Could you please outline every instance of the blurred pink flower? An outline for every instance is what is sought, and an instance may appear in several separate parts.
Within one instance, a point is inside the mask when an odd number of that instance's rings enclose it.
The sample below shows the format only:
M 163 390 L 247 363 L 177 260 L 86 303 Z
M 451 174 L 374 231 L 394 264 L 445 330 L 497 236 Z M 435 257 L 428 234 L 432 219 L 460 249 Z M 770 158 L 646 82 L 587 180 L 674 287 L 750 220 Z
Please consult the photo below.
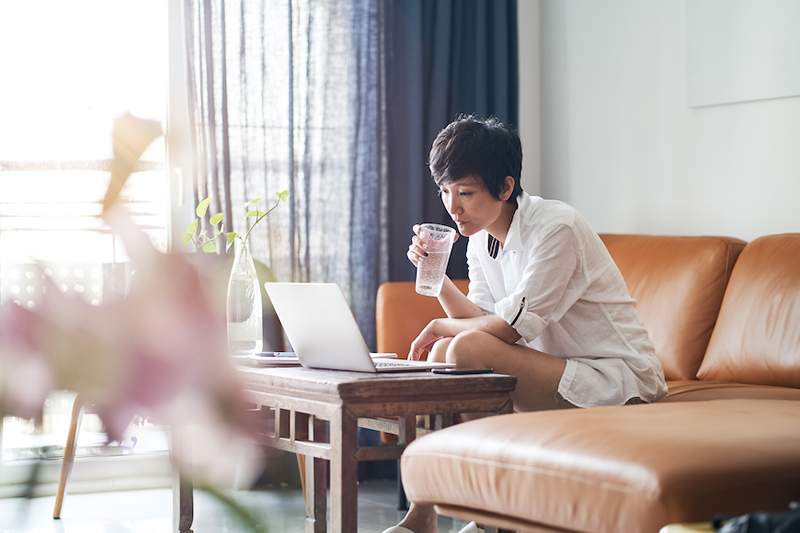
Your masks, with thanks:
M 120 439 L 134 416 L 147 416 L 169 427 L 179 463 L 191 460 L 202 473 L 229 473 L 237 457 L 218 453 L 220 442 L 232 447 L 241 458 L 253 459 L 257 456 L 247 420 L 244 389 L 227 354 L 224 306 L 212 300 L 210 288 L 214 282 L 202 268 L 190 262 L 186 256 L 160 253 L 116 200 L 137 160 L 151 141 L 161 133 L 156 123 L 126 116 L 115 122 L 114 136 L 115 166 L 104 204 L 104 219 L 123 242 L 136 272 L 128 295 L 93 306 L 78 297 L 66 295 L 49 279 L 41 303 L 34 309 L 26 309 L 9 302 L 0 307 L 0 413 L 29 417 L 40 415 L 45 398 L 52 389 L 67 389 L 78 393 L 98 413 L 111 440 Z M 232 463 L 220 467 L 219 461 Z

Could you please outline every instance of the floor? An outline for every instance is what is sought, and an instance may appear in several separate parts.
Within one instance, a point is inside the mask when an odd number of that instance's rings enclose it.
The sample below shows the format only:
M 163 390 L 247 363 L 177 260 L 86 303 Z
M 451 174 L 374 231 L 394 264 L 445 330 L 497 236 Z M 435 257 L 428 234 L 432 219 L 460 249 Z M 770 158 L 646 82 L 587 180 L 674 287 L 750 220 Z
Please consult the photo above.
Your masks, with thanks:
M 172 493 L 169 489 L 148 490 L 68 495 L 65 501 L 61 520 L 51 520 L 54 497 L 35 498 L 30 500 L 12 499 L 0 500 L 0 533 L 167 533 L 171 531 Z M 304 508 L 301 494 L 298 490 L 284 489 L 273 489 L 259 492 L 236 492 L 236 498 L 265 518 L 268 533 L 299 533 L 303 531 Z M 370 481 L 359 484 L 359 532 L 379 532 L 398 521 L 403 513 L 397 511 L 395 485 L 393 481 Z M 201 492 L 195 495 L 195 518 L 193 527 L 194 533 L 243 533 L 247 530 L 241 527 L 233 516 L 207 495 Z M 443 533 L 456 533 L 463 526 L 462 522 L 440 517 L 439 531 Z

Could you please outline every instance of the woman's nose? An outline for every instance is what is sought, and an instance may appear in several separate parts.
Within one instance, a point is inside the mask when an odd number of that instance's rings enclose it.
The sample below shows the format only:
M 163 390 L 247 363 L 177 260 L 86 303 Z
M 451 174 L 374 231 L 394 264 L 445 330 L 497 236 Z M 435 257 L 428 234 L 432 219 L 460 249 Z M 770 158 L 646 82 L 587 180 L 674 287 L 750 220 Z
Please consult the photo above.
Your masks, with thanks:
M 457 213 L 460 208 L 456 195 L 451 195 L 447 203 L 446 207 L 448 211 L 451 215 Z

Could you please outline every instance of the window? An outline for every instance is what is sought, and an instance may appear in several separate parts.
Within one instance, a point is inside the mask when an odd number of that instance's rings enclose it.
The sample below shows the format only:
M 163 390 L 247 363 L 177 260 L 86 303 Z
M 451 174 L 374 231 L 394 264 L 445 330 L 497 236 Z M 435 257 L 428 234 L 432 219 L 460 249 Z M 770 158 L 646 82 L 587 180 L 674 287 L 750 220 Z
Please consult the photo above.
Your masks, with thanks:
M 130 271 L 123 248 L 99 218 L 102 197 L 109 178 L 112 118 L 125 111 L 165 122 L 168 96 L 167 3 L 162 0 L 88 0 L 77 2 L 51 0 L 0 3 L 0 71 L 4 72 L 0 92 L 0 301 L 12 300 L 33 308 L 42 292 L 41 274 L 33 265 L 39 262 L 62 290 L 76 293 L 97 305 L 112 291 L 124 291 Z M 122 195 L 135 219 L 162 249 L 166 248 L 169 210 L 169 188 L 163 139 L 151 146 Z M 71 408 L 70 395 L 57 394 L 48 401 L 42 431 L 34 432 L 31 422 L 7 418 L 0 427 L 3 460 L 25 459 L 63 447 Z M 79 455 L 91 454 L 92 446 L 102 441 L 99 422 L 92 416 L 84 416 Z M 163 438 L 142 429 L 148 426 L 143 423 L 136 429 L 136 448 L 164 449 Z M 130 440 L 116 451 L 129 449 L 135 440 Z

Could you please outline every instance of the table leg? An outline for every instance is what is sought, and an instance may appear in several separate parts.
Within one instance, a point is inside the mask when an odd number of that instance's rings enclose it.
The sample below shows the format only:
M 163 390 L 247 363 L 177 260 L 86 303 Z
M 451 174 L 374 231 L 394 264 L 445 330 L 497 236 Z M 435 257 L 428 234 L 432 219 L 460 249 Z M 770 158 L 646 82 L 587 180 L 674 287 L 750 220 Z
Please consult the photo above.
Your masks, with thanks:
M 330 522 L 332 531 L 344 533 L 357 533 L 357 469 L 358 463 L 355 456 L 357 449 L 357 418 L 348 413 L 345 409 L 341 409 L 331 420 L 330 427 L 331 458 L 330 462 L 331 502 Z
M 400 465 L 400 459 L 397 460 L 397 511 L 408 511 L 409 509 L 407 498 L 402 481 L 402 475 Z
M 328 471 L 327 460 L 306 456 L 305 465 L 305 482 L 306 486 L 305 505 L 306 510 L 305 533 L 325 533 L 327 526 L 327 505 Z M 326 422 L 313 417 L 311 423 L 311 440 L 318 442 L 326 442 Z
M 176 472 L 174 476 L 173 487 L 173 530 L 177 530 L 180 533 L 192 533 L 193 511 L 193 484 L 187 477 L 183 476 L 180 472 Z
M 416 438 L 416 415 L 399 417 L 398 423 L 399 428 L 398 443 L 407 445 Z M 403 486 L 400 465 L 400 459 L 397 460 L 397 486 L 398 504 L 397 509 L 400 511 L 407 511 L 409 508 L 405 491 Z

